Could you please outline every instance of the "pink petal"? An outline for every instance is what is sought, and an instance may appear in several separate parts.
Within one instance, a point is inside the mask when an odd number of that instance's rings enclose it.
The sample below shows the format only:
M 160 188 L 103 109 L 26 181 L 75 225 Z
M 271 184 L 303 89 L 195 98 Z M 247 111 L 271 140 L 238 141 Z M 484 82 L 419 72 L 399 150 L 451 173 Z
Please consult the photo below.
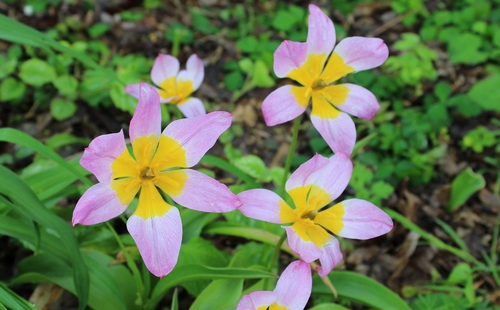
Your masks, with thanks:
M 187 208 L 199 211 L 208 212 L 213 212 L 217 213 L 233 211 L 242 204 L 236 195 L 232 193 L 226 185 L 200 172 L 189 169 L 181 170 L 187 174 L 187 179 L 181 192 L 178 196 L 166 190 L 165 192 L 177 203 Z
M 305 241 L 297 235 L 294 229 L 290 226 L 283 226 L 286 231 L 289 245 L 292 250 L 303 260 L 308 263 L 309 263 L 319 258 L 322 254 L 322 250 L 317 247 L 313 242 L 309 241 Z
M 376 38 L 352 37 L 348 37 L 339 42 L 339 43 L 335 48 L 334 53 L 337 53 L 344 61 L 346 65 L 353 67 L 355 71 L 365 70 L 380 66 L 388 57 L 389 53 L 388 48 L 382 39 Z
M 247 217 L 272 223 L 283 223 L 280 219 L 280 203 L 284 203 L 283 199 L 273 192 L 265 189 L 252 189 L 239 193 L 237 196 L 240 200 L 242 204 L 238 209 Z
M 312 4 L 309 5 L 310 14 L 308 20 L 308 34 L 307 38 L 308 54 L 325 54 L 325 58 L 330 54 L 333 49 L 335 45 L 336 37 L 335 31 L 333 23 L 330 18 L 324 14 L 322 10 L 318 7 Z
M 322 265 L 316 269 L 320 277 L 324 277 L 329 274 L 338 263 L 342 260 L 343 256 L 340 249 L 340 245 L 337 239 L 332 236 L 330 242 L 322 248 L 322 253 L 319 259 L 321 264 Z
M 111 164 L 112 164 L 114 160 L 124 152 L 126 148 L 123 131 L 112 134 L 107 134 L 96 137 L 85 150 L 80 160 L 80 164 L 86 169 L 94 174 L 97 178 L 99 182 L 109 184 L 111 180 L 112 176 Z
M 145 83 L 140 83 L 140 94 L 138 104 L 130 123 L 129 134 L 132 142 L 137 138 L 145 136 L 146 137 L 152 135 L 159 137 L 161 130 L 161 119 L 160 98 L 157 90 L 153 87 Z
M 206 115 L 206 111 L 204 106 L 201 100 L 197 98 L 191 97 L 182 103 L 177 105 L 178 107 L 186 118 L 195 117 L 199 116 Z
M 356 128 L 350 116 L 345 113 L 340 112 L 336 118 L 328 118 L 319 116 L 314 114 L 314 106 L 311 115 L 311 121 L 320 134 L 330 147 L 334 153 L 343 152 L 350 155 L 354 147 L 356 138 Z
M 287 76 L 292 70 L 300 68 L 306 61 L 307 57 L 307 44 L 285 40 L 280 45 L 277 49 L 274 54 L 274 72 L 279 78 L 283 78 Z
M 159 54 L 155 60 L 152 69 L 151 74 L 151 78 L 153 82 L 157 85 L 161 85 L 163 81 L 167 80 L 169 78 L 178 74 L 180 65 L 178 59 L 170 55 L 164 54 Z
M 140 83 L 135 83 L 137 84 L 130 84 L 126 85 L 125 90 L 126 93 L 132 96 L 137 99 L 139 98 L 140 90 Z
M 215 143 L 221 134 L 230 127 L 232 121 L 232 117 L 230 113 L 221 111 L 217 111 L 201 116 L 182 119 L 174 121 L 167 126 L 163 132 L 163 134 L 174 139 L 179 142 L 186 152 L 187 165 L 190 167 L 198 163 L 201 158 Z
M 115 191 L 111 188 L 109 184 L 98 183 L 89 188 L 78 201 L 73 212 L 72 222 L 73 226 L 77 224 L 91 225 L 104 222 L 121 214 L 127 209 L 128 204 L 124 205 L 121 203 Z
M 348 155 L 339 151 L 332 157 L 328 159 L 318 154 L 302 165 L 292 174 L 286 184 L 286 190 L 288 191 L 299 186 L 305 186 L 310 184 L 319 186 L 328 193 L 330 194 L 332 200 L 336 199 L 345 189 L 349 183 L 353 168 L 352 163 Z
M 146 266 L 152 274 L 160 278 L 170 273 L 175 266 L 177 262 L 182 239 L 182 225 L 180 215 L 177 208 L 173 207 L 161 216 L 156 216 L 145 219 L 137 215 L 132 215 L 127 222 L 127 228 L 134 240 L 137 246 Z
M 293 119 L 302 114 L 305 110 L 309 101 L 310 97 L 295 96 L 293 92 L 299 93 L 299 92 L 303 93 L 302 89 L 306 88 L 301 87 L 286 85 L 275 90 L 265 98 L 262 104 L 262 112 L 267 126 L 272 126 L 286 122 Z
M 342 217 L 343 226 L 338 235 L 347 238 L 364 240 L 377 237 L 387 233 L 393 228 L 393 223 L 390 217 L 378 207 L 368 201 L 359 199 L 350 199 L 341 202 L 345 212 Z
M 256 291 L 246 295 L 244 295 L 238 304 L 236 310 L 257 310 L 261 307 L 266 307 L 271 305 L 276 302 L 277 296 L 276 292 L 264 291 Z
M 186 70 L 181 70 L 177 76 L 177 80 L 181 79 L 186 81 L 191 79 L 192 83 L 193 91 L 198 89 L 202 82 L 204 77 L 204 67 L 203 63 L 199 57 L 195 53 L 189 57 L 186 66 Z
M 375 96 L 368 90 L 360 86 L 352 84 L 341 84 L 329 86 L 323 89 L 322 93 L 328 101 L 341 110 L 357 117 L 365 119 L 371 119 L 375 114 L 379 110 L 380 106 Z M 347 88 L 347 98 L 342 102 L 335 102 L 338 97 L 334 93 L 340 88 Z M 332 92 L 332 96 L 328 95 Z
M 286 306 L 287 309 L 298 310 L 304 309 L 310 297 L 312 288 L 312 280 L 311 269 L 308 263 L 301 261 L 294 261 L 288 265 L 281 275 L 274 291 L 278 296 L 277 300 L 279 304 Z

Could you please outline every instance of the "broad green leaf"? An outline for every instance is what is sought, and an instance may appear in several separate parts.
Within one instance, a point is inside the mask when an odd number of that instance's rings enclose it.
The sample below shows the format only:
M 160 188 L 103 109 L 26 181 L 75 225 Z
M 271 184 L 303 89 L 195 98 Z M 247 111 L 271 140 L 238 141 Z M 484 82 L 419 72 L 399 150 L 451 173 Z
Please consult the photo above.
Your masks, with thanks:
M 1 307 L 1 306 L 8 307 L 8 309 L 31 310 L 36 310 L 37 308 L 32 304 L 12 291 L 8 288 L 2 283 L 0 283 L 0 305 L 0 309 L 6 309 Z
M 4 80 L 3 81 L 0 87 L 0 101 L 4 102 L 18 99 L 23 97 L 25 93 L 26 89 L 26 86 L 21 82 L 11 77 L 9 77 Z
M 196 263 L 214 267 L 225 267 L 230 262 L 227 253 L 220 251 L 210 242 L 201 238 L 194 238 L 187 243 L 182 245 L 179 256 L 178 263 L 180 265 L 191 263 Z M 210 284 L 211 280 L 200 280 L 184 283 L 183 285 L 191 295 L 198 296 L 203 290 L 206 287 Z
M 463 171 L 452 181 L 451 185 L 451 189 L 450 198 L 448 202 L 447 209 L 448 211 L 452 211 L 464 204 L 474 193 L 485 187 L 485 182 L 484 177 L 480 174 L 476 173 L 469 167 Z
M 324 304 L 320 304 L 309 309 L 310 310 L 348 310 L 348 308 L 346 308 L 340 305 L 331 303 L 322 303 Z
M 35 86 L 41 86 L 52 81 L 56 78 L 56 73 L 54 68 L 46 62 L 39 59 L 33 58 L 22 63 L 20 67 L 20 72 L 19 77 L 26 83 Z
M 77 94 L 76 93 L 78 82 L 75 78 L 69 75 L 61 75 L 63 76 L 58 76 L 53 82 L 54 86 L 58 89 L 59 93 L 70 98 L 75 98 Z
M 134 283 L 131 275 L 123 265 L 118 265 L 108 266 L 113 258 L 98 252 L 90 252 L 82 251 L 82 254 L 89 267 L 90 279 L 89 306 L 95 309 L 133 309 L 138 307 L 134 305 L 135 298 Z M 58 285 L 75 294 L 72 276 L 72 271 L 70 265 L 61 260 L 47 254 L 41 254 L 34 256 L 30 256 L 19 263 L 20 275 L 13 280 L 13 283 L 40 282 L 44 282 L 48 281 Z
M 457 64 L 472 64 L 472 65 L 480 63 L 484 61 L 488 58 L 488 54 L 479 50 L 482 44 L 482 39 L 480 36 L 469 33 L 464 33 L 459 35 L 452 40 L 448 41 L 448 48 L 450 56 L 449 57 L 452 63 Z
M 367 306 L 372 309 L 392 310 L 390 309 L 399 310 L 410 309 L 407 303 L 402 299 L 398 295 L 382 284 L 368 277 L 352 271 L 339 271 L 333 270 L 328 276 L 331 282 L 337 291 L 338 295 L 343 299 L 347 299 Z M 315 276 L 313 279 L 313 284 L 312 293 L 315 294 L 331 295 L 332 293 L 319 277 Z
M 205 289 L 196 299 L 190 308 L 190 310 L 203 310 L 207 309 L 234 310 L 239 300 L 243 286 L 243 279 L 232 279 L 226 280 L 216 280 L 211 283 Z
M 84 309 L 87 303 L 89 287 L 89 277 L 87 267 L 82 258 L 79 250 L 77 241 L 70 226 L 60 218 L 48 210 L 44 206 L 29 187 L 15 174 L 3 166 L 0 166 L 0 180 L 9 180 L 9 182 L 0 182 L 0 192 L 16 205 L 14 211 L 20 210 L 23 214 L 28 216 L 35 222 L 43 226 L 51 229 L 54 233 L 58 235 L 65 248 L 65 252 L 70 256 L 73 275 L 72 277 L 80 303 L 80 308 Z M 6 132 L 4 129 L 0 132 Z
M 188 243 L 192 238 L 199 237 L 202 230 L 205 226 L 214 221 L 222 215 L 215 213 L 205 212 L 201 212 L 185 208 L 181 212 L 181 216 L 183 228 L 183 243 Z
M 200 163 L 204 163 L 207 164 L 212 165 L 230 173 L 237 177 L 248 184 L 253 188 L 258 188 L 261 186 L 255 180 L 243 171 L 233 165 L 222 159 L 211 155 L 204 155 L 200 161 Z
M 470 266 L 466 263 L 460 263 L 455 266 L 450 274 L 447 279 L 446 282 L 451 285 L 462 284 L 472 277 L 472 271 Z
M 42 202 L 46 202 L 52 199 L 57 198 L 67 197 L 72 191 L 76 189 L 72 184 L 78 179 L 75 175 L 59 165 L 51 166 L 42 161 L 42 164 L 34 163 L 29 167 L 33 166 L 33 169 L 42 169 L 27 175 L 23 174 L 22 178 L 29 186 Z M 73 167 L 84 175 L 89 173 L 79 165 L 78 159 L 74 159 L 68 163 Z M 74 188 L 69 189 L 70 185 Z M 24 170 L 28 172 L 30 170 Z
M 35 251 L 38 242 L 36 237 L 32 232 L 30 225 L 25 221 L 5 215 L 0 215 L 0 235 L 4 235 L 21 241 L 25 246 L 34 251 Z M 44 240 L 39 244 L 39 251 L 47 253 L 54 257 L 70 262 L 70 260 L 65 251 L 64 245 L 61 243 L 60 239 L 52 234 L 48 233 L 45 229 L 41 229 L 40 234 L 40 240 Z
M 252 84 L 258 87 L 272 87 L 276 84 L 275 83 L 274 79 L 270 76 L 269 71 L 264 62 L 260 60 L 256 60 L 254 64 L 252 78 Z
M 236 43 L 237 46 L 242 52 L 247 53 L 251 53 L 256 51 L 259 45 L 259 43 L 255 37 L 256 36 L 249 36 L 239 39 Z
M 73 116 L 76 111 L 77 108 L 75 103 L 71 101 L 69 101 L 59 98 L 54 98 L 51 103 L 50 106 L 50 110 L 52 115 L 56 120 L 61 121 L 70 117 Z
M 109 92 L 109 95 L 116 107 L 131 114 L 133 114 L 137 105 L 137 99 L 127 94 L 124 89 L 123 85 L 117 82 L 113 83 Z
M 166 33 L 166 37 L 170 42 L 174 42 L 178 40 L 181 43 L 188 44 L 192 43 L 194 39 L 194 35 L 192 31 L 190 29 L 183 25 L 178 23 L 172 23 L 168 29 Z
M 267 168 L 266 168 L 265 164 L 261 158 L 255 155 L 248 155 L 238 158 L 233 161 L 233 165 L 240 169 L 252 177 L 258 180 L 262 180 L 265 177 Z
M 493 111 L 500 112 L 500 87 L 497 85 L 500 85 L 500 74 L 496 74 L 480 81 L 474 84 L 470 90 L 467 94 L 470 99 L 475 103 L 485 109 L 489 111 Z
M 145 309 L 155 309 L 156 304 L 160 301 L 170 288 L 184 283 L 190 281 L 198 281 L 202 279 L 208 279 L 212 280 L 219 279 L 250 279 L 273 278 L 273 274 L 263 271 L 245 268 L 214 268 L 194 263 L 191 264 L 177 265 L 172 272 L 159 281 L 154 288 L 150 299 L 147 303 Z
M 224 78 L 224 83 L 227 89 L 228 90 L 232 92 L 237 90 L 237 89 L 241 88 L 244 82 L 244 78 L 242 74 L 238 71 L 233 71 L 230 73 L 225 75 Z
M 0 56 L 0 79 L 6 78 L 7 77 L 12 73 L 15 71 L 18 62 L 16 58 L 11 58 L 7 59 L 1 55 Z
M 276 29 L 282 31 L 287 31 L 291 29 L 298 21 L 300 21 L 301 17 L 295 15 L 291 12 L 287 10 L 279 9 L 272 22 L 272 26 Z
M 51 159 L 60 166 L 65 168 L 76 176 L 81 181 L 88 186 L 92 186 L 94 184 L 84 176 L 86 175 L 82 173 L 77 169 L 72 166 L 59 155 L 36 139 L 23 132 L 16 129 L 10 128 L 0 128 L 0 141 L 8 142 L 16 144 L 33 150 L 44 156 L 45 156 Z

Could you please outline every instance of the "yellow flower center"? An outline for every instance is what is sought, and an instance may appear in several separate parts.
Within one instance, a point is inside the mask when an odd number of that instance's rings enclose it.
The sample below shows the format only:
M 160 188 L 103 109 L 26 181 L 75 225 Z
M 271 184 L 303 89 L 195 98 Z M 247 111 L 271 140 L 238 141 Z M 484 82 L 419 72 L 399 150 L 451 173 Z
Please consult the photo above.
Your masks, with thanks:
M 161 83 L 160 88 L 159 94 L 162 99 L 169 99 L 168 103 L 175 104 L 181 104 L 187 99 L 189 95 L 195 91 L 193 88 L 193 84 L 191 80 L 177 80 L 177 77 L 174 76 L 166 80 Z

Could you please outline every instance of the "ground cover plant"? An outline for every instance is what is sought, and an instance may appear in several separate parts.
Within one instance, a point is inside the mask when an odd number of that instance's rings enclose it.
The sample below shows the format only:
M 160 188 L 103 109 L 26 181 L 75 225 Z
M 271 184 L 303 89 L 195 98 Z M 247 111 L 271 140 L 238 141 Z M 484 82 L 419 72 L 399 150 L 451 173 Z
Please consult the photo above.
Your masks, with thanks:
M 151 1 L 137 2 L 6 1 L 0 7 L 0 309 L 255 309 L 259 307 L 299 309 L 495 309 L 500 305 L 499 244 L 500 175 L 499 170 L 500 1 L 328 1 L 284 3 L 251 1 L 235 4 L 214 1 L 191 3 Z

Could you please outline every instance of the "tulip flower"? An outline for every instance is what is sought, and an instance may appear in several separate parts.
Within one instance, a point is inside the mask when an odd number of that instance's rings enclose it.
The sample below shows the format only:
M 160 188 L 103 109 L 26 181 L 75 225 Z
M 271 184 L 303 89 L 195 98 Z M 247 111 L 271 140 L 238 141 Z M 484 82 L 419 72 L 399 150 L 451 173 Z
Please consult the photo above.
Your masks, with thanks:
M 317 271 L 321 277 L 326 276 L 342 258 L 338 240 L 332 234 L 343 237 L 364 240 L 382 235 L 390 231 L 394 225 L 388 215 L 370 202 L 359 199 L 350 199 L 330 205 L 332 201 L 339 197 L 348 184 L 352 173 L 352 164 L 347 154 L 339 152 L 329 159 L 318 154 L 302 165 L 291 175 L 286 184 L 286 190 L 293 200 L 295 208 L 290 206 L 274 192 L 264 189 L 254 189 L 243 192 L 237 195 L 243 204 L 239 209 L 245 216 L 268 222 L 282 224 L 286 231 L 290 248 L 303 260 L 309 263 L 319 258 L 321 265 Z
M 73 225 L 79 224 L 90 225 L 106 221 L 123 213 L 136 195 L 139 194 L 137 207 L 127 222 L 127 228 L 135 241 L 146 266 L 155 276 L 162 277 L 169 273 L 176 264 L 182 240 L 182 225 L 179 210 L 165 201 L 161 193 L 168 195 L 173 201 L 190 209 L 207 212 L 225 212 L 233 210 L 241 205 L 239 199 L 223 184 L 204 174 L 188 168 L 197 164 L 203 155 L 213 146 L 220 135 L 230 126 L 232 117 L 228 112 L 213 112 L 203 116 L 183 119 L 172 122 L 161 132 L 160 100 L 157 90 L 149 85 L 141 82 L 137 108 L 130 123 L 129 132 L 133 155 L 127 149 L 123 132 L 102 135 L 94 139 L 85 150 L 80 162 L 83 167 L 94 174 L 99 182 L 88 189 L 78 201 L 75 208 L 72 221 Z
M 180 65 L 178 59 L 170 55 L 164 54 L 159 54 L 154 63 L 151 73 L 151 79 L 159 88 L 157 89 L 160 96 L 160 101 L 163 103 L 176 104 L 186 118 L 204 115 L 206 114 L 204 106 L 200 99 L 189 96 L 198 89 L 202 82 L 204 77 L 204 67 L 202 62 L 198 56 L 194 54 L 190 56 L 187 62 L 185 70 L 179 71 Z M 139 96 L 139 84 L 128 84 L 125 89 L 128 94 L 138 98 Z
M 237 310 L 255 310 L 264 309 L 287 310 L 302 310 L 306 305 L 311 293 L 312 287 L 312 279 L 310 265 L 302 261 L 294 261 L 284 270 L 276 285 L 275 291 L 256 291 L 242 297 L 236 309 Z
M 350 37 L 343 40 L 335 47 L 336 36 L 333 23 L 317 6 L 310 4 L 307 42 L 301 42 L 283 41 L 274 54 L 274 71 L 279 78 L 291 78 L 303 86 L 285 85 L 275 90 L 263 101 L 262 110 L 267 126 L 272 126 L 286 122 L 299 116 L 305 111 L 312 98 L 312 104 L 311 119 L 312 123 L 334 152 L 344 152 L 351 155 L 356 139 L 356 129 L 353 121 L 346 113 L 365 119 L 371 119 L 378 110 L 379 105 L 374 95 L 365 88 L 352 84 L 333 84 L 339 79 L 347 74 L 380 66 L 388 58 L 388 48 L 382 39 L 374 38 Z

